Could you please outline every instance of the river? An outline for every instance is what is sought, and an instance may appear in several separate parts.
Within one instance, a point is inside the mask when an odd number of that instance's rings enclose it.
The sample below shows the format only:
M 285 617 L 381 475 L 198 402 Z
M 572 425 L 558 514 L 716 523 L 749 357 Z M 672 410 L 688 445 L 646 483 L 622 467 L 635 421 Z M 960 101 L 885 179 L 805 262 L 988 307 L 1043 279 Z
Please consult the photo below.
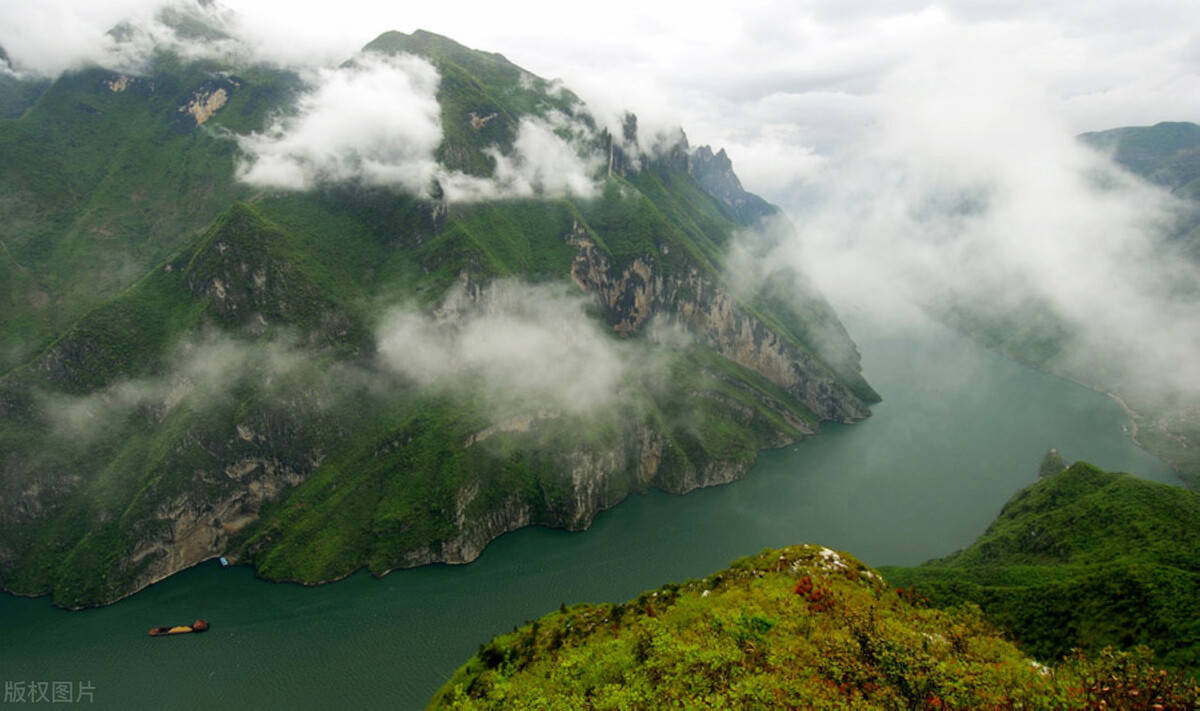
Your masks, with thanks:
M 334 584 L 313 588 L 259 581 L 247 567 L 221 569 L 214 561 L 192 568 L 110 607 L 72 613 L 53 608 L 49 601 L 0 595 L 0 680 L 6 681 L 6 702 L 18 682 L 66 682 L 72 695 L 95 707 L 156 707 L 421 708 L 451 672 L 491 636 L 568 602 L 622 600 L 666 582 L 699 577 L 764 548 L 810 541 L 849 551 L 872 565 L 912 565 L 967 545 L 984 530 L 1010 495 L 1034 481 L 1039 460 L 1054 446 L 1066 457 L 1178 484 L 1168 466 L 1131 444 L 1123 410 L 1107 396 L 1014 363 L 931 323 L 920 335 L 856 328 L 867 377 L 885 398 L 867 421 L 851 426 L 831 426 L 799 446 L 763 453 L 747 480 L 678 497 L 659 493 L 637 496 L 598 516 L 591 530 L 578 534 L 532 527 L 499 538 L 470 566 L 429 566 L 376 579 L 361 573 Z M 154 640 L 145 633 L 150 626 L 188 622 L 202 615 L 213 625 L 206 634 Z

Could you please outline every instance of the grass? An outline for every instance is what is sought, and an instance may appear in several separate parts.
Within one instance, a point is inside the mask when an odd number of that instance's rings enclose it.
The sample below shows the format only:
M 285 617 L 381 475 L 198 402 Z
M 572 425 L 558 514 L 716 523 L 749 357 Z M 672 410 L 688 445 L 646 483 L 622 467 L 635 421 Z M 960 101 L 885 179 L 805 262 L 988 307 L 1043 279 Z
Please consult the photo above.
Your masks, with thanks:
M 1035 664 L 970 607 L 942 611 L 924 607 L 849 555 L 810 545 L 763 551 L 703 579 L 667 585 L 622 603 L 565 606 L 485 643 L 436 693 L 429 708 L 663 708 L 667 707 L 908 708 L 1051 708 L 1114 707 L 1133 700 L 1187 707 L 1200 697 L 1196 681 L 1157 670 L 1140 651 L 1076 655 L 1050 668 Z
M 1012 497 L 987 531 L 969 547 L 948 557 L 907 569 L 882 569 L 894 584 L 914 588 L 942 607 L 971 601 L 1022 643 L 1027 652 L 1042 659 L 1057 659 L 1075 647 L 1094 652 L 1108 645 L 1125 648 L 1144 643 L 1154 651 L 1160 664 L 1194 671 L 1200 664 L 1200 608 L 1193 592 L 1200 579 L 1200 534 L 1193 525 L 1200 513 L 1200 494 L 1122 474 L 1107 473 L 1085 463 L 1077 463 L 1060 473 L 1049 475 Z

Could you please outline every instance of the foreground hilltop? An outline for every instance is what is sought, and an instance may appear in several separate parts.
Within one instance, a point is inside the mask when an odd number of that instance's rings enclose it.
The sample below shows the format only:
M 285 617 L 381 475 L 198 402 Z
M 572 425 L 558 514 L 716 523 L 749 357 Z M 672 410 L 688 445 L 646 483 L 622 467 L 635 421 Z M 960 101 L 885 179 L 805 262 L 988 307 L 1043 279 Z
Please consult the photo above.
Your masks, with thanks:
M 631 113 L 610 130 L 574 94 L 505 60 L 431 33 L 387 33 L 309 83 L 285 69 L 157 52 L 140 71 L 88 67 L 9 99 L 21 105 L 0 122 L 6 219 L 0 227 L 0 362 L 0 587 L 72 608 L 110 602 L 199 561 L 223 554 L 271 579 L 319 584 L 367 567 L 376 574 L 418 564 L 471 561 L 493 537 L 525 525 L 585 528 L 597 512 L 650 487 L 678 493 L 743 477 L 760 449 L 799 441 L 828 421 L 850 423 L 867 416 L 876 395 L 860 374 L 859 353 L 832 309 L 801 271 L 763 263 L 762 253 L 792 230 L 779 210 L 742 189 L 725 152 L 691 146 L 681 131 L 646 136 Z
M 567 707 L 614 708 L 675 706 L 829 708 L 1193 708 L 1200 700 L 1197 682 L 1200 606 L 1193 592 L 1200 565 L 1200 541 L 1194 531 L 1200 494 L 1078 464 L 1049 475 L 1013 497 L 992 527 L 971 548 L 916 568 L 873 570 L 848 554 L 811 544 L 764 551 L 703 579 L 667 585 L 624 603 L 566 607 L 489 642 L 442 687 L 431 708 Z

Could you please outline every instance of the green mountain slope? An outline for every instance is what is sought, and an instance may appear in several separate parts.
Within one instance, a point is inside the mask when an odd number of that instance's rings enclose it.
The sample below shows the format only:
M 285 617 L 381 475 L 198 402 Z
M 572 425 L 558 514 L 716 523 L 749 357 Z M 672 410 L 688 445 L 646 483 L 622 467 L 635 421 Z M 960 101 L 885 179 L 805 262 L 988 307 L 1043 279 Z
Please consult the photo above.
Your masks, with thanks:
M 20 285 L 0 294 L 0 332 L 7 347 L 0 354 L 0 372 L 30 357 L 66 327 L 194 239 L 232 201 L 250 192 L 231 178 L 235 156 L 234 143 L 220 135 L 220 129 L 243 131 L 261 128 L 267 114 L 280 106 L 299 89 L 295 76 L 274 70 L 249 67 L 235 75 L 228 67 L 209 62 L 195 63 L 162 54 L 146 76 L 128 76 L 98 68 L 62 75 L 18 118 L 0 121 L 0 153 L 6 157 L 0 172 L 0 200 L 5 217 L 0 230 L 5 255 L 0 274 L 18 276 Z M 196 101 L 212 101 L 216 96 L 221 109 L 201 122 L 186 109 Z
M 768 551 L 735 562 L 730 568 L 703 579 L 668 585 L 622 604 L 572 605 L 491 640 L 447 681 L 430 703 L 430 708 L 663 708 L 677 706 L 715 708 L 1129 708 L 1162 704 L 1167 708 L 1189 708 L 1200 699 L 1200 686 L 1156 670 L 1140 654 L 1112 653 L 1068 659 L 1051 669 L 1031 661 L 969 607 L 942 612 L 913 604 L 911 595 L 887 585 L 878 574 L 846 554 L 810 545 Z
M 1081 140 L 1103 151 L 1111 152 L 1113 159 L 1121 166 L 1181 196 L 1194 199 L 1200 197 L 1200 125 L 1187 122 L 1162 122 L 1151 127 L 1127 127 L 1082 134 Z
M 1126 648 L 1142 643 L 1154 650 L 1161 664 L 1194 670 L 1200 667 L 1200 602 L 1194 594 L 1200 581 L 1200 534 L 1194 525 L 1200 518 L 1200 494 L 1122 474 L 1107 473 L 1085 463 L 1077 463 L 1060 473 L 1049 475 L 1012 497 L 986 532 L 969 547 L 950 556 L 913 568 L 884 568 L 883 572 L 893 584 L 914 588 L 939 606 L 948 606 L 967 601 L 978 604 L 988 618 L 1013 634 L 1027 652 L 1043 659 L 1056 659 L 1076 648 L 1093 651 L 1108 645 Z
M 778 211 L 742 190 L 726 161 L 699 160 L 683 136 L 645 155 L 603 131 L 573 96 L 494 55 L 469 50 L 443 37 L 420 32 L 383 34 L 367 52 L 417 52 L 438 68 L 442 139 L 437 155 L 444 170 L 479 177 L 495 174 L 528 117 L 571 117 L 576 149 L 610 157 L 597 164 L 595 195 L 547 194 L 489 200 L 449 201 L 435 184 L 426 198 L 353 179 L 322 183 L 307 191 L 259 190 L 237 180 L 238 137 L 290 113 L 302 87 L 295 76 L 279 70 L 186 62 L 162 54 L 144 77 L 91 69 L 59 78 L 19 119 L 0 120 L 0 138 L 15 159 L 0 169 L 7 195 L 24 191 L 3 236 L 0 267 L 12 275 L 0 330 L 14 347 L 0 389 L 0 586 L 74 607 L 109 602 L 203 559 L 226 553 L 272 579 L 321 582 L 367 567 L 376 573 L 424 563 L 471 561 L 493 537 L 527 524 L 585 528 L 597 512 L 651 486 L 678 493 L 744 476 L 759 449 L 797 441 L 818 431 L 820 421 L 855 422 L 878 397 L 860 375 L 857 350 L 830 307 L 801 274 L 778 270 L 751 286 L 727 282 L 724 265 L 734 241 L 755 242 L 760 218 L 779 219 Z M 542 351 L 564 350 L 571 372 L 533 348 L 510 366 L 513 330 L 539 337 Z M 488 355 L 432 380 L 421 376 L 470 350 L 454 339 L 481 338 Z

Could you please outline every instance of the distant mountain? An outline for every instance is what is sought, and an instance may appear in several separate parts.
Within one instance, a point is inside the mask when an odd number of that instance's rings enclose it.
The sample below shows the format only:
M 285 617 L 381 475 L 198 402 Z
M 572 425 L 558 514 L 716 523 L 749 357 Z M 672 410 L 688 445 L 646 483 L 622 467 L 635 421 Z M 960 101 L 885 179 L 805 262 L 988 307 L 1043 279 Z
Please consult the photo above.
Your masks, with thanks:
M 820 422 L 861 420 L 878 397 L 861 376 L 857 350 L 831 308 L 803 274 L 765 264 L 756 256 L 790 227 L 777 209 L 743 190 L 726 155 L 691 147 L 684 136 L 639 137 L 633 115 L 615 136 L 568 90 L 488 53 L 422 31 L 385 34 L 312 86 L 288 69 L 184 58 L 161 49 L 141 73 L 92 67 L 60 76 L 15 118 L 0 119 L 0 336 L 0 586 L 74 607 L 110 602 L 195 563 L 223 553 L 270 579 L 321 583 L 366 567 L 378 574 L 404 566 L 472 560 L 495 536 L 529 524 L 585 528 L 597 512 L 650 487 L 680 493 L 744 476 L 760 449 L 795 442 L 818 431 Z
M 1110 153 L 1117 163 L 1134 173 L 1183 197 L 1194 199 L 1200 198 L 1200 125 L 1187 122 L 1162 122 L 1150 127 L 1127 127 L 1082 134 L 1079 139 L 1096 148 Z

